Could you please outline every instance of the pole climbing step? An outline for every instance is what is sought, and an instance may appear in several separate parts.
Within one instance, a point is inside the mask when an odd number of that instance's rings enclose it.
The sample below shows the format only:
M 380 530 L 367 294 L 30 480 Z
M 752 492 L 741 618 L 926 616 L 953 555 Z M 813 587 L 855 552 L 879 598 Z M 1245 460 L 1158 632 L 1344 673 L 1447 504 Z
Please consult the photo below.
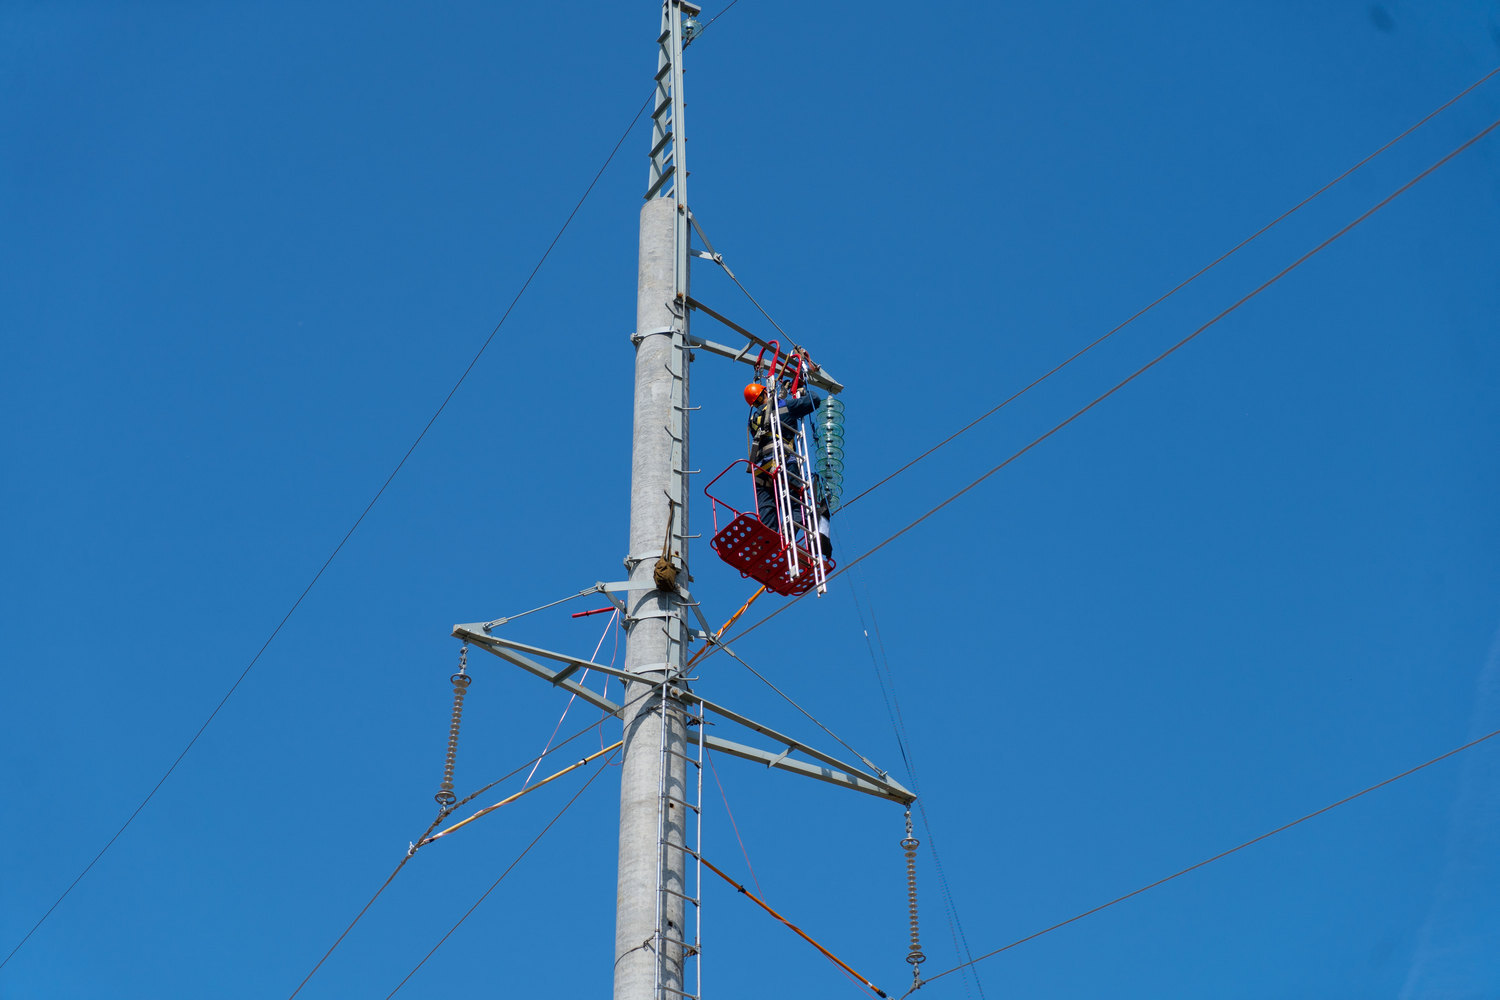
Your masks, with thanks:
M 662 717 L 660 747 L 661 775 L 658 799 L 656 915 L 653 944 L 656 960 L 654 1000 L 668 1000 L 669 995 L 697 1000 L 701 993 L 700 943 L 701 939 L 701 867 L 697 856 L 702 842 L 702 796 L 705 731 L 702 700 L 696 702 L 696 715 L 683 714 L 687 729 L 696 728 L 696 740 L 687 735 L 693 755 L 671 746 L 668 706 L 682 707 L 682 702 L 671 696 L 671 681 L 664 679 L 659 687 L 658 702 Z M 683 937 L 688 928 L 680 927 L 669 918 L 669 902 L 673 897 L 682 901 L 684 924 L 691 907 L 691 941 Z M 682 839 L 685 843 L 691 825 L 692 843 L 675 844 L 669 834 L 671 806 L 681 806 Z M 669 789 L 674 759 L 683 761 L 683 795 L 674 795 Z M 683 887 L 675 889 L 669 882 L 673 865 L 679 869 Z M 692 992 L 670 985 L 678 977 L 683 987 L 689 986 L 688 964 L 692 961 Z M 684 797 L 691 790 L 693 802 Z M 688 857 L 694 860 L 690 867 L 686 862 Z

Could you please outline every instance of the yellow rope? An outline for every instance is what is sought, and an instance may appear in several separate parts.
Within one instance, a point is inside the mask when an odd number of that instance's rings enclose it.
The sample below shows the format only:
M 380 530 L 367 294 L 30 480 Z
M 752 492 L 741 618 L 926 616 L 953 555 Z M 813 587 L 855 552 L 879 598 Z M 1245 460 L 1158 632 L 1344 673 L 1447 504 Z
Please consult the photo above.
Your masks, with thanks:
M 684 672 L 691 668 L 719 639 L 750 606 L 758 597 L 765 593 L 767 588 L 763 585 L 751 595 L 751 596 L 708 640 L 704 647 L 697 652 L 688 662 L 684 668 Z
M 852 977 L 861 985 L 882 998 L 888 998 L 888 994 L 881 990 L 868 979 L 856 971 L 811 937 L 776 911 L 761 899 L 700 855 L 695 855 L 699 861 L 722 879 L 808 943 L 843 971 Z
M 622 746 L 623 739 L 592 754 L 573 764 L 493 804 L 478 811 L 472 815 L 445 829 L 422 839 L 416 846 L 420 847 L 438 839 L 493 811 L 513 802 L 532 791 Z

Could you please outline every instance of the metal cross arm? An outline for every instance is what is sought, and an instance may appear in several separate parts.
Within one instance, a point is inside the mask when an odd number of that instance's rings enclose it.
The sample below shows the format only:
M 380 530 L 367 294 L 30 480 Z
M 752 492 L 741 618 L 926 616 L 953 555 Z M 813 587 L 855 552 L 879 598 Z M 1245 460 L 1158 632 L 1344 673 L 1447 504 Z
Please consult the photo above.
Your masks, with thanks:
M 762 764 L 769 767 L 801 775 L 905 805 L 915 801 L 915 795 L 893 782 L 884 781 L 854 769 L 844 771 L 788 758 L 785 753 L 774 754 L 764 750 L 735 743 L 713 735 L 705 735 L 705 745 L 708 749 Z
M 628 681 L 639 681 L 640 677 L 614 667 L 599 664 L 489 635 L 484 632 L 482 623 L 454 626 L 452 636 L 470 643 L 563 689 L 607 713 L 618 715 L 621 709 L 619 704 L 570 679 L 572 674 L 581 668 L 596 671 Z M 549 660 L 561 664 L 561 669 L 552 669 L 538 660 Z
M 745 337 L 751 342 L 745 348 L 737 349 L 710 341 L 690 334 L 687 339 L 691 347 L 751 365 L 755 365 L 755 359 L 750 353 L 753 349 L 769 347 L 769 342 L 690 296 L 685 296 L 685 301 L 690 308 L 702 312 Z M 832 394 L 838 394 L 846 388 L 821 366 L 807 374 L 809 383 Z
M 781 753 L 775 753 L 734 743 L 711 735 L 706 737 L 706 746 L 741 758 L 765 764 L 769 767 L 788 771 L 907 805 L 915 801 L 916 795 L 886 775 L 873 775 L 723 706 L 713 703 L 691 691 L 673 688 L 672 695 L 690 704 L 697 703 L 706 711 L 756 732 L 785 748 Z M 827 766 L 823 767 L 790 758 L 792 752 L 800 752 Z
M 707 700 L 684 688 L 672 687 L 671 696 L 689 704 L 700 704 L 706 711 L 758 733 L 784 749 L 778 753 L 744 745 L 713 736 L 706 736 L 706 746 L 730 755 L 907 805 L 917 797 L 888 776 L 871 774 L 730 709 Z M 622 706 L 571 679 L 572 675 L 583 668 L 630 682 L 642 681 L 642 675 L 605 665 L 486 634 L 481 623 L 455 626 L 451 634 L 484 650 L 613 715 L 619 715 Z M 817 762 L 810 763 L 788 756 L 797 751 Z M 555 669 L 540 661 L 551 661 L 559 666 Z

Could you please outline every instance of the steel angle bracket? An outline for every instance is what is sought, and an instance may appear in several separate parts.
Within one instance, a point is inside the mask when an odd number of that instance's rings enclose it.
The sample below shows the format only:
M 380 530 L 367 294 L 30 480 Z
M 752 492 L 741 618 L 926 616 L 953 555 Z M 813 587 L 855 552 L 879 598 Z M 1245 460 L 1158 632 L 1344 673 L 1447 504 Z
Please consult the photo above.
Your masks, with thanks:
M 620 582 L 597 582 L 592 590 L 601 594 L 625 616 L 629 614 L 625 601 L 615 594 L 633 591 L 657 589 L 653 583 L 622 581 Z M 689 636 L 694 639 L 707 640 L 712 634 L 712 628 L 703 616 L 698 602 L 694 601 L 689 590 L 683 589 L 671 596 L 676 599 L 680 606 L 691 609 L 701 628 L 686 627 Z M 658 618 L 670 617 L 670 611 L 661 611 L 635 615 L 635 619 Z
M 507 620 L 501 618 L 495 622 L 479 622 L 455 625 L 450 635 L 480 648 L 530 673 L 604 711 L 617 716 L 621 714 L 621 706 L 573 680 L 571 675 L 586 669 L 629 682 L 637 682 L 650 679 L 640 674 L 492 635 L 489 629 Z M 601 582 L 578 593 L 600 593 L 623 615 L 627 613 L 626 603 L 619 595 L 625 592 L 656 589 L 651 582 Z M 672 596 L 684 607 L 690 608 L 700 624 L 700 628 L 686 627 L 690 637 L 707 641 L 713 631 L 689 593 L 683 591 Z M 669 612 L 653 613 L 643 617 L 665 617 Z
M 688 346 L 754 366 L 755 358 L 750 352 L 760 348 L 769 348 L 769 343 L 743 326 L 731 320 L 689 295 L 684 298 L 690 308 L 703 313 L 743 336 L 750 342 L 746 347 L 737 349 L 690 334 L 687 338 Z M 817 370 L 808 373 L 808 383 L 832 394 L 843 392 L 844 386 L 819 365 Z
M 451 631 L 452 636 L 474 645 L 576 696 L 587 703 L 611 714 L 619 715 L 621 705 L 571 679 L 572 675 L 582 668 L 627 680 L 639 681 L 640 677 L 614 667 L 600 664 L 506 639 L 495 637 L 484 632 L 482 622 L 456 626 Z M 543 660 L 558 665 L 555 669 Z
M 706 712 L 749 729 L 767 738 L 784 749 L 778 753 L 736 743 L 713 735 L 705 734 L 705 745 L 710 749 L 763 764 L 770 768 L 787 771 L 874 796 L 909 805 L 916 800 L 916 795 L 888 776 L 877 776 L 840 760 L 725 707 L 707 700 L 688 690 L 673 688 L 673 695 L 688 703 L 700 704 Z M 797 751 L 812 759 L 811 763 L 789 756 Z

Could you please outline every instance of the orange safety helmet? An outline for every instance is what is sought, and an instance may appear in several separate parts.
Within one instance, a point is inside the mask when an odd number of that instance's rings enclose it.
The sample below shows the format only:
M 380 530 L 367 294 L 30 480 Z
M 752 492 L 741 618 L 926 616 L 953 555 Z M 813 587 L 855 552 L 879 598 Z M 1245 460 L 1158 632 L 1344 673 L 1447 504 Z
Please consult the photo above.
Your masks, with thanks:
M 743 391 L 743 396 L 747 404 L 752 405 L 757 405 L 762 399 L 766 391 L 765 386 L 757 382 L 753 382 L 746 385 Z

